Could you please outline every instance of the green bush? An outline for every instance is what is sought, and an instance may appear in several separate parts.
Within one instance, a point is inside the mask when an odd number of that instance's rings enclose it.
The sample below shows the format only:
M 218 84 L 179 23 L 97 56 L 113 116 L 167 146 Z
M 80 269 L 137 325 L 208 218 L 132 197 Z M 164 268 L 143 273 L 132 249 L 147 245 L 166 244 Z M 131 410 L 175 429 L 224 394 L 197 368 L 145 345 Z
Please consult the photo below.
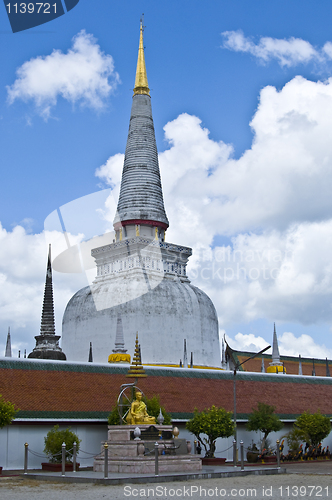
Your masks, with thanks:
M 120 417 L 119 415 L 117 406 L 115 406 L 115 407 L 111 412 L 108 417 L 108 424 L 111 425 L 120 425 Z M 126 410 L 126 408 L 124 408 L 124 414 Z
M 166 412 L 165 408 L 160 405 L 160 399 L 159 395 L 154 395 L 151 399 L 146 398 L 147 411 L 148 415 L 156 418 L 156 422 L 158 422 L 157 418 L 158 418 L 160 410 L 160 408 L 163 415 L 164 419 L 163 425 L 170 425 L 171 423 L 171 416 L 170 414 Z
M 50 462 L 55 463 L 61 463 L 62 459 L 62 444 L 65 443 L 66 445 L 66 462 L 71 462 L 72 458 L 73 445 L 76 441 L 76 447 L 77 453 L 79 450 L 81 440 L 78 437 L 74 432 L 70 431 L 70 427 L 64 430 L 59 430 L 59 425 L 55 425 L 47 434 L 47 435 L 44 439 L 45 444 L 44 451 L 45 454 L 48 455 Z
M 15 405 L 10 402 L 4 400 L 2 396 L 0 394 L 0 428 L 2 428 L 10 424 L 15 417 L 15 416 L 18 411 L 19 410 L 15 409 Z
M 301 430 L 296 428 L 295 426 L 291 431 L 286 434 L 286 438 L 289 451 L 289 452 L 293 452 L 295 453 L 299 451 L 301 443 L 303 439 L 303 434 Z

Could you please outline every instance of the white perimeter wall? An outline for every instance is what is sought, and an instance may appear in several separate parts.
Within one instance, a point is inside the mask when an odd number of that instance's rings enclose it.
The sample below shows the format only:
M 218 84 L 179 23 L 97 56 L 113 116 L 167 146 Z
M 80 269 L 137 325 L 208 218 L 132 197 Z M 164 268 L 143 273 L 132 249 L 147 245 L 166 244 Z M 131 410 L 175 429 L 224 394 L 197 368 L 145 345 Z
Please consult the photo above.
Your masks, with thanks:
M 238 450 L 238 458 L 240 461 L 240 441 L 242 440 L 244 444 L 244 460 L 246 460 L 246 448 L 253 443 L 259 448 L 263 434 L 259 432 L 250 432 L 245 429 L 245 422 L 238 422 L 237 430 Z M 226 458 L 228 462 L 233 460 L 233 435 L 232 437 L 221 439 L 223 438 L 218 438 L 216 442 L 216 448 L 215 457 L 220 458 Z M 284 423 L 284 427 L 277 433 L 273 432 L 268 435 L 268 440 L 273 448 L 276 448 L 276 440 L 279 439 L 280 443 L 283 438 L 293 427 L 292 423 Z M 192 454 L 194 451 L 194 443 L 195 437 L 185 429 L 185 424 L 175 422 L 174 424 L 178 427 L 180 431 L 179 438 L 182 438 L 191 441 L 192 447 Z M 329 446 L 330 451 L 332 448 L 332 431 L 329 436 L 324 440 L 322 442 L 322 448 Z M 286 439 L 285 438 L 283 454 L 287 454 L 288 450 Z M 202 446 L 202 455 L 204 458 L 204 449 Z
M 25 424 L 22 422 L 0 429 L 0 465 L 4 470 L 9 469 L 24 469 L 24 443 L 27 442 L 30 450 L 39 455 L 44 455 L 44 439 L 47 434 L 54 426 L 54 422 L 49 424 L 41 423 Z M 69 424 L 59 425 L 60 429 L 65 429 L 69 426 L 73 432 L 75 432 L 82 441 L 80 445 L 81 450 L 89 453 L 98 454 L 101 450 L 101 441 L 107 441 L 107 424 L 67 423 Z M 41 468 L 41 463 L 49 461 L 46 456 L 40 457 L 30 452 L 28 456 L 28 469 L 37 469 Z M 80 463 L 81 467 L 93 466 L 93 457 L 80 451 L 76 459 Z
M 35 456 L 32 452 L 43 455 L 44 443 L 44 439 L 48 431 L 53 428 L 54 422 L 48 424 L 35 422 L 32 424 L 27 424 L 23 422 L 0 429 L 0 465 L 4 470 L 9 469 L 24 469 L 24 443 L 27 442 L 31 451 L 28 457 L 28 469 L 40 469 L 42 462 L 48 461 L 46 457 Z M 82 441 L 80 445 L 81 452 L 78 455 L 77 460 L 82 467 L 91 467 L 93 464 L 93 458 L 89 454 L 97 455 L 101 450 L 101 442 L 107 440 L 107 432 L 108 428 L 107 424 L 68 423 L 60 426 L 60 430 L 69 427 L 75 432 Z M 244 422 L 238 422 L 238 444 L 242 440 L 244 444 L 245 451 L 244 455 L 246 461 L 246 448 L 254 442 L 258 447 L 263 434 L 259 432 L 250 432 L 246 431 Z M 233 460 L 233 436 L 225 439 L 217 438 L 215 457 L 226 458 L 228 462 Z M 284 435 L 292 429 L 292 423 L 285 423 L 284 427 L 279 433 L 271 433 L 268 438 L 272 446 L 275 447 L 277 439 L 281 440 Z M 195 437 L 185 429 L 185 423 L 179 422 L 173 422 L 180 430 L 179 438 L 189 440 L 192 444 L 192 453 L 194 453 L 194 443 Z M 328 446 L 332 450 L 332 433 L 322 442 L 322 447 Z M 285 440 L 284 453 L 287 453 L 287 444 Z M 201 455 L 204 456 L 204 448 Z M 237 448 L 240 449 L 240 443 Z

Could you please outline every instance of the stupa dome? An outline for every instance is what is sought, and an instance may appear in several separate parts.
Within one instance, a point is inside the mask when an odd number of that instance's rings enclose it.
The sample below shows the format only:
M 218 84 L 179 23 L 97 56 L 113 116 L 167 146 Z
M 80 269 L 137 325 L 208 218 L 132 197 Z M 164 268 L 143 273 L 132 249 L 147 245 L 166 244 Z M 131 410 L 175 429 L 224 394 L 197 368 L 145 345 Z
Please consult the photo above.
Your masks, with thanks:
M 142 364 L 150 364 L 178 365 L 183 356 L 184 339 L 187 339 L 188 353 L 193 352 L 194 365 L 220 367 L 220 357 L 217 314 L 212 302 L 203 291 L 189 283 L 184 283 L 179 280 L 164 279 L 153 289 L 132 299 L 119 304 L 119 297 L 129 297 L 137 295 L 138 281 L 122 279 L 110 284 L 104 282 L 96 283 L 77 292 L 68 303 L 63 319 L 63 340 L 62 345 L 68 359 L 76 361 L 86 360 L 89 344 L 93 338 L 93 358 L 95 362 L 106 362 L 114 346 L 117 318 L 120 313 L 122 320 L 126 349 L 133 349 L 136 333 L 138 331 L 142 354 Z

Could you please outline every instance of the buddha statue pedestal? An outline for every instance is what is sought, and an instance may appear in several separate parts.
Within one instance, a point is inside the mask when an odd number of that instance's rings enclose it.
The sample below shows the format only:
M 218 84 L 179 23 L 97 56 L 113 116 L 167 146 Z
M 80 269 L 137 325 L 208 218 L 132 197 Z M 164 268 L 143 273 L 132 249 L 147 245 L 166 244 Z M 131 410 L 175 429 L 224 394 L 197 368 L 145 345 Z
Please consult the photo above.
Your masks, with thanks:
M 150 473 L 154 474 L 155 470 L 155 452 L 154 454 L 155 443 L 158 442 L 159 454 L 159 474 L 168 472 L 181 471 L 199 471 L 202 467 L 201 458 L 197 455 L 191 455 L 188 451 L 189 447 L 185 439 L 172 439 L 172 425 L 144 424 L 137 425 L 108 426 L 108 472 L 113 473 Z M 102 442 L 101 451 L 101 455 L 94 460 L 93 470 L 99 472 L 104 472 L 104 446 L 105 442 Z M 141 432 L 140 439 L 134 439 L 134 430 L 138 426 Z

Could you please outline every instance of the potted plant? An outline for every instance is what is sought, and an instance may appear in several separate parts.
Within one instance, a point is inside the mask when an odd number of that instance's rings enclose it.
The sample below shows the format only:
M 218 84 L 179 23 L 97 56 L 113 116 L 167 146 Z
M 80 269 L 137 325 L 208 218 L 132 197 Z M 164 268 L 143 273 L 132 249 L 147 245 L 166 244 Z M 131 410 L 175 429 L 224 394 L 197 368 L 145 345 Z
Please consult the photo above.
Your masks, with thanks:
M 205 449 L 205 456 L 202 460 L 203 465 L 210 465 L 219 463 L 223 463 L 227 460 L 224 458 L 215 458 L 216 441 L 219 437 L 223 438 L 231 436 L 234 431 L 234 425 L 231 412 L 227 412 L 224 408 L 218 408 L 213 405 L 211 408 L 200 412 L 195 408 L 193 418 L 187 422 L 186 427 L 189 431 L 193 433 L 199 442 Z
M 62 464 L 62 444 L 66 443 L 66 461 L 65 470 L 69 471 L 73 470 L 72 457 L 72 453 L 74 442 L 76 442 L 76 450 L 78 454 L 81 441 L 74 432 L 70 431 L 70 427 L 63 430 L 59 430 L 59 425 L 55 425 L 47 434 L 44 440 L 45 443 L 44 452 L 49 458 L 49 462 L 42 463 L 42 469 L 50 471 L 60 471 Z M 77 468 L 80 466 L 77 463 Z
M 259 450 L 254 442 L 251 446 L 250 444 L 247 449 L 247 455 L 246 453 L 247 462 L 250 463 L 255 463 L 258 461 L 259 453 L 260 455 Z
M 266 438 L 265 441 L 265 447 L 262 446 L 262 450 L 260 454 L 258 456 L 258 461 L 262 462 L 263 463 L 274 463 L 277 461 L 276 450 L 272 447 L 270 446 L 269 442 Z M 263 444 L 263 439 L 262 442 Z
M 15 409 L 15 405 L 12 403 L 3 399 L 2 395 L 0 395 L 0 429 L 10 424 L 15 417 L 15 416 L 19 409 Z M 0 467 L 0 474 L 2 474 L 2 467 Z

